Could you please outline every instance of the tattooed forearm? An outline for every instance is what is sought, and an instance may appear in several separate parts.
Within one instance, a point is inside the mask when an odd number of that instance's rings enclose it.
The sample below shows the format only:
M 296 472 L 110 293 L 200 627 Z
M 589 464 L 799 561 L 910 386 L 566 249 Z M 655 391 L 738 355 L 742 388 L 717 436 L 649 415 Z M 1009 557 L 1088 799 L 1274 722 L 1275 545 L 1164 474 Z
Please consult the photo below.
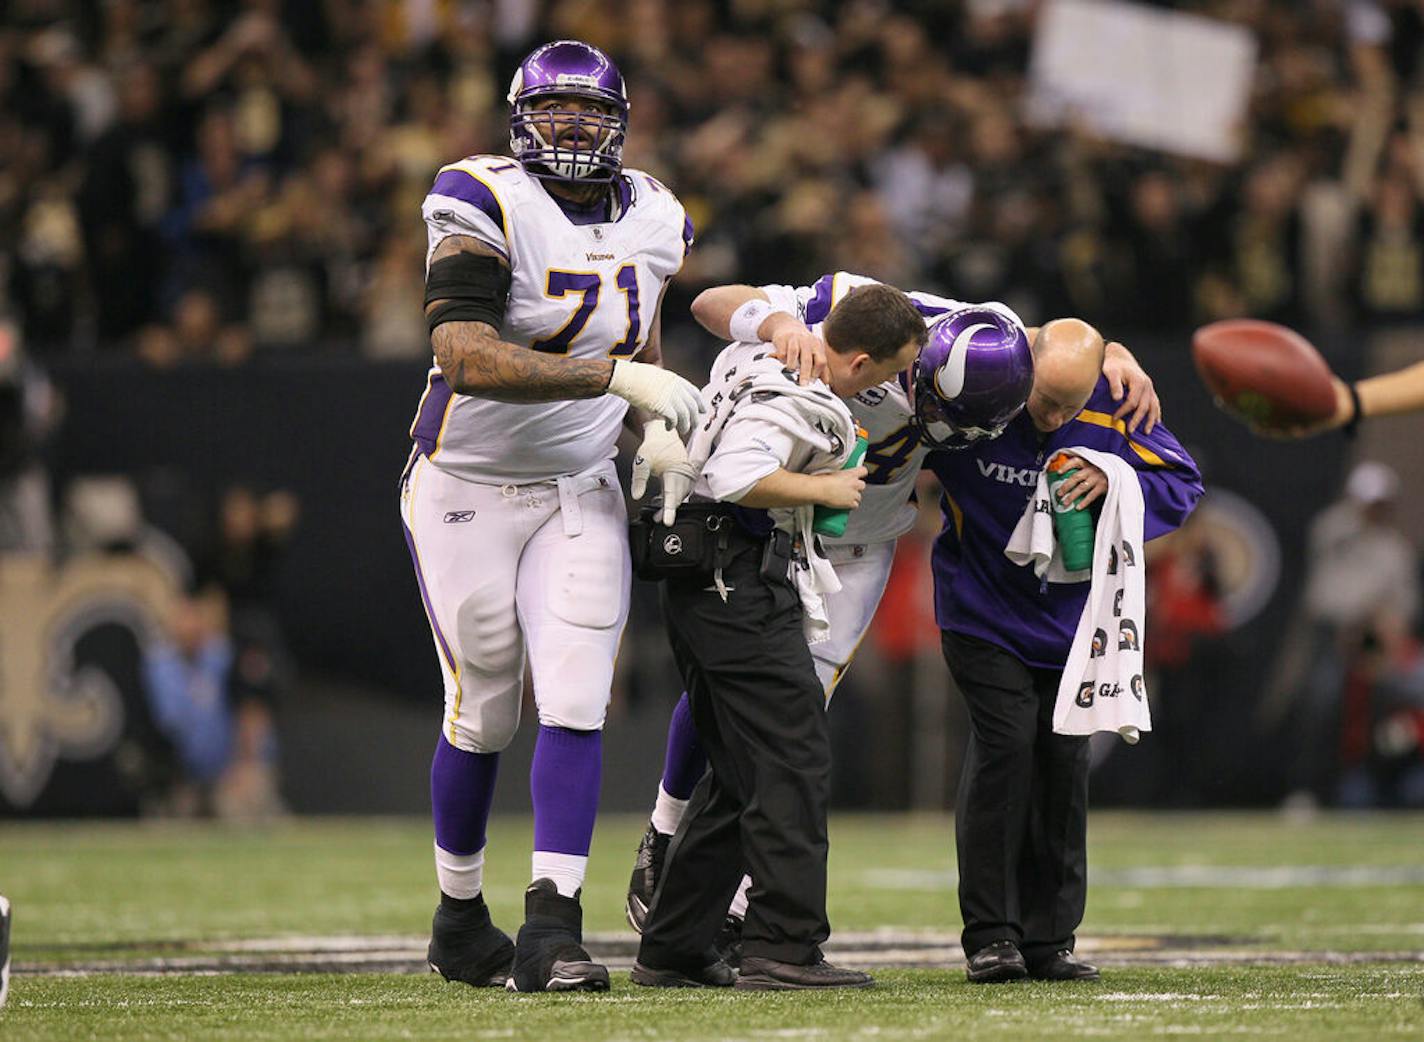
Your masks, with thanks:
M 497 329 L 487 323 L 458 321 L 441 323 L 431 335 L 436 360 L 449 386 L 458 393 L 502 401 L 525 403 L 595 397 L 605 393 L 612 373 L 612 362 L 605 360 L 580 360 L 546 354 L 500 340 Z M 440 242 L 432 253 L 431 262 L 463 252 L 502 258 L 498 252 L 479 240 L 468 236 L 450 236 Z M 427 312 L 441 304 L 438 300 L 427 305 Z
M 449 322 L 438 326 L 432 337 L 436 360 L 448 384 L 458 393 L 508 402 L 537 402 L 595 397 L 605 393 L 612 373 L 612 363 L 606 359 L 583 360 L 543 354 L 527 348 L 501 341 L 492 326 L 479 322 Z
M 461 253 L 468 253 L 480 256 L 494 257 L 507 265 L 504 258 L 497 250 L 473 236 L 451 235 L 443 239 L 437 244 L 430 257 L 430 263 Z

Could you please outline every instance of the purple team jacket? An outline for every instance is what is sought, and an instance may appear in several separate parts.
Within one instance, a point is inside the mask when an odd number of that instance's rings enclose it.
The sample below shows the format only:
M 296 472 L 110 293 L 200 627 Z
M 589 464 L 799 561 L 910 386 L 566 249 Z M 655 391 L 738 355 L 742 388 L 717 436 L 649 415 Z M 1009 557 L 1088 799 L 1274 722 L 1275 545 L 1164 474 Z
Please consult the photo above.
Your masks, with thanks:
M 1138 471 L 1145 504 L 1144 536 L 1148 541 L 1181 526 L 1204 492 L 1198 467 L 1174 436 L 1159 423 L 1149 436 L 1138 430 L 1129 441 L 1122 423 L 1111 418 L 1117 404 L 1102 377 L 1085 408 L 1076 418 L 1048 436 L 1036 430 L 1026 410 L 1013 419 L 999 438 L 962 451 L 932 453 L 927 460 L 946 491 L 941 504 L 945 523 L 932 554 L 937 622 L 941 629 L 993 642 L 1033 667 L 1060 669 L 1065 664 L 1090 584 L 1044 584 L 1029 567 L 1014 565 L 1002 552 L 1035 490 L 1040 471 L 1058 450 L 1076 445 L 1120 455 Z

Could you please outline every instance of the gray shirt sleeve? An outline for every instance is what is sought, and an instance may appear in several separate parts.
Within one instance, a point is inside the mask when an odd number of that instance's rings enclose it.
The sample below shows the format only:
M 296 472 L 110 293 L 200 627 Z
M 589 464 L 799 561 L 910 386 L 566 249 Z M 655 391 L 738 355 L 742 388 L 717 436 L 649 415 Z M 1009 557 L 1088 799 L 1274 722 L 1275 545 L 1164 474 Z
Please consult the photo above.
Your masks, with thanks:
M 699 483 L 705 483 L 705 489 L 698 489 L 716 500 L 736 503 L 759 481 L 780 468 L 798 470 L 797 462 L 804 464 L 808 451 L 785 429 L 767 421 L 733 417 L 723 430 L 716 447 L 703 468 Z

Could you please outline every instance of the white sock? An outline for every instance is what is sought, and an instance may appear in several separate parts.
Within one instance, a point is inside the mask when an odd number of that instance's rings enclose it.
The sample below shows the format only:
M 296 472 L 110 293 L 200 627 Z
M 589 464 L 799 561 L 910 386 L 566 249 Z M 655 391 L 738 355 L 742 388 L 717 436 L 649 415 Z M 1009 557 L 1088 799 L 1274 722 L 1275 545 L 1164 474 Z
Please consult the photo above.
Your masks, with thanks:
M 739 919 L 745 919 L 748 902 L 747 893 L 752 881 L 749 875 L 745 874 L 729 908 L 728 914 Z
M 434 849 L 437 878 L 441 892 L 453 898 L 470 900 L 482 892 L 482 876 L 485 857 L 483 848 L 474 854 L 466 855 L 455 854 L 445 850 L 436 844 Z
M 581 856 L 535 850 L 532 856 L 532 880 L 547 878 L 554 882 L 560 895 L 567 897 L 574 897 L 583 884 L 588 860 L 587 856 Z
M 657 797 L 651 818 L 651 823 L 656 831 L 664 835 L 671 835 L 675 833 L 685 812 L 689 801 L 685 799 L 679 799 L 669 795 L 660 783 Z

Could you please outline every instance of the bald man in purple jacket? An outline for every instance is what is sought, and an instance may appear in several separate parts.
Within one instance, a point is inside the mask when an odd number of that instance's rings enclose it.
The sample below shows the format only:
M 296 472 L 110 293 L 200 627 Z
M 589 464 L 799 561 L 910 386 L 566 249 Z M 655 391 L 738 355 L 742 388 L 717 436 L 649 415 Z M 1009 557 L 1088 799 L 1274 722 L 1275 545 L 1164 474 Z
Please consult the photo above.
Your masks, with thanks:
M 933 453 L 929 463 L 946 491 L 942 504 L 945 523 L 932 554 L 937 619 L 945 658 L 969 708 L 971 732 L 958 793 L 956 822 L 964 948 L 971 982 L 1098 979 L 1098 970 L 1072 954 L 1086 899 L 1087 738 L 1054 734 L 1052 718 L 1060 680 L 1090 583 L 1048 584 L 1004 556 L 1004 547 L 1035 490 L 1040 471 L 1059 450 L 1080 446 L 1118 455 L 1134 466 L 1145 500 L 1145 539 L 1150 540 L 1180 526 L 1203 493 L 1198 466 L 1161 424 L 1129 434 L 1101 372 L 1103 339 L 1089 324 L 1068 318 L 1044 326 L 1034 345 L 1035 380 L 1027 405 L 997 439 L 978 442 L 966 451 Z M 1056 489 L 1063 500 L 1087 508 L 1107 490 L 1106 474 L 1079 459 L 1079 469 Z

